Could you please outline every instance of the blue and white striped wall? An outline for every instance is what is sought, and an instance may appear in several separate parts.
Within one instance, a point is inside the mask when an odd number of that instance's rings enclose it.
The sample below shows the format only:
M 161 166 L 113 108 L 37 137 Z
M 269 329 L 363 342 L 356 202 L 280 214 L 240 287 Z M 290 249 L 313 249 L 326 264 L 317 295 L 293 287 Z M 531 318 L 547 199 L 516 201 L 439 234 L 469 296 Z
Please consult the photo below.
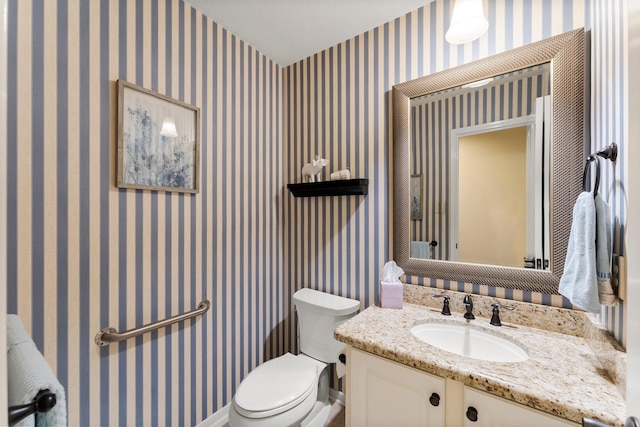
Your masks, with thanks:
M 619 151 L 617 163 L 602 160 L 600 190 L 611 206 L 616 223 L 613 244 L 613 252 L 619 254 L 626 254 L 625 240 L 639 237 L 626 235 L 627 225 L 627 192 L 630 191 L 627 170 L 633 163 L 627 156 L 629 142 L 625 137 L 625 106 L 629 96 L 625 74 L 626 32 L 626 1 L 612 0 L 592 0 L 592 24 L 591 67 L 592 80 L 591 97 L 591 152 L 595 152 L 612 142 L 617 142 Z M 606 326 L 622 344 L 626 346 L 625 321 L 625 303 L 610 307 L 603 307 L 600 318 Z
M 626 96 L 620 78 L 623 50 L 619 48 L 623 19 L 621 1 L 567 0 L 560 2 L 547 0 L 515 1 L 507 0 L 485 1 L 485 11 L 490 23 L 489 31 L 477 41 L 463 46 L 451 46 L 444 39 L 453 3 L 449 0 L 437 0 L 422 8 L 298 62 L 285 69 L 286 126 L 289 140 L 286 148 L 287 182 L 299 182 L 301 167 L 317 153 L 330 160 L 327 173 L 349 166 L 352 177 L 369 179 L 369 196 L 308 199 L 285 199 L 285 207 L 289 220 L 284 228 L 288 263 L 285 282 L 291 291 L 304 285 L 360 299 L 366 306 L 376 302 L 378 277 L 383 264 L 392 257 L 392 242 L 389 238 L 392 149 L 389 121 L 390 91 L 393 85 L 511 49 L 580 27 L 593 30 L 592 104 L 594 109 L 591 126 L 597 131 L 603 126 L 616 128 L 621 136 L 622 126 L 614 125 L 623 119 L 620 106 Z M 407 277 L 408 282 L 569 308 L 571 303 L 560 296 L 437 280 L 431 278 Z M 623 336 L 623 304 L 616 308 L 604 310 L 608 327 L 620 342 Z M 615 213 L 624 228 L 624 206 L 615 201 Z M 592 143 L 605 145 L 599 136 Z M 616 175 L 623 184 L 623 175 Z
M 282 198 L 284 194 L 282 68 L 181 0 L 9 0 L 8 139 L 8 310 L 20 316 L 68 392 L 69 425 L 194 425 L 228 402 L 241 378 L 262 360 L 285 351 L 283 335 L 289 314 L 283 304 Z M 120 78 L 201 108 L 201 162 L 199 195 L 115 189 L 117 82 Z M 213 306 L 203 318 L 105 348 L 96 347 L 92 338 L 107 325 L 124 330 L 193 309 L 206 297 Z

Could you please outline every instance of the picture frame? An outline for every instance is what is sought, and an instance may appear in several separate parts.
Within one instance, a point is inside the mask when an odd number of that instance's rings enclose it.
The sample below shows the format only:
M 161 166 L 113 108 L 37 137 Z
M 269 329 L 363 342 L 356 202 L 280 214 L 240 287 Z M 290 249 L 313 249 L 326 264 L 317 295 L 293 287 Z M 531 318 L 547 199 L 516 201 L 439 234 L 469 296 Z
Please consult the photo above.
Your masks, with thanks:
M 196 107 L 123 80 L 117 80 L 118 91 L 118 110 L 117 187 L 189 193 L 198 193 L 199 189 L 200 109 Z
M 423 209 L 422 190 L 422 186 L 423 178 L 421 174 L 416 174 L 410 176 L 410 210 L 411 220 L 423 220 Z

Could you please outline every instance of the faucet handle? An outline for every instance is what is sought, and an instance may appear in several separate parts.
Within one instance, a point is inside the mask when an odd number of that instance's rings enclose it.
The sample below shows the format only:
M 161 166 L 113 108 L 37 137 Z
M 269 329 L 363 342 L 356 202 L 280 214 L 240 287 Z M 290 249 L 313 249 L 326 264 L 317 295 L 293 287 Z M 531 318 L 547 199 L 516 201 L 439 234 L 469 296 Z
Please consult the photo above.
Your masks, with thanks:
M 499 315 L 499 309 L 502 308 L 506 310 L 512 311 L 515 310 L 515 306 L 508 306 L 497 303 L 493 303 L 495 304 L 492 304 L 493 309 L 492 316 L 490 322 L 491 325 L 496 326 L 502 326 L 502 324 Z
M 448 295 L 444 294 L 433 294 L 432 297 L 437 298 L 443 298 L 443 307 L 441 313 L 443 315 L 450 316 L 451 314 L 450 308 L 449 304 L 450 298 Z
M 491 305 L 493 306 L 491 307 L 498 308 L 499 308 L 511 311 L 515 310 L 517 308 L 514 306 L 510 306 L 497 303 L 495 303 Z

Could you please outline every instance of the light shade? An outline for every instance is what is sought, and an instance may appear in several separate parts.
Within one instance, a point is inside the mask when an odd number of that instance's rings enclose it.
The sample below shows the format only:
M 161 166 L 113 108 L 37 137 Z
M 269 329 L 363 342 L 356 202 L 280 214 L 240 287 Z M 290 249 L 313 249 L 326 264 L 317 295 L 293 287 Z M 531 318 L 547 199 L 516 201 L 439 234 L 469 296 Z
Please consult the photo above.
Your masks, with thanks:
M 462 88 L 475 88 L 484 86 L 494 81 L 494 78 L 488 78 L 484 79 L 468 83 L 464 85 L 462 85 Z
M 489 24 L 484 14 L 483 5 L 482 0 L 456 0 L 453 9 L 450 26 L 445 36 L 448 43 L 455 44 L 464 44 L 472 41 L 482 36 L 488 30 Z
M 178 137 L 178 135 L 175 122 L 173 118 L 169 116 L 166 116 L 163 120 L 162 124 L 162 128 L 160 132 L 160 135 L 167 137 Z

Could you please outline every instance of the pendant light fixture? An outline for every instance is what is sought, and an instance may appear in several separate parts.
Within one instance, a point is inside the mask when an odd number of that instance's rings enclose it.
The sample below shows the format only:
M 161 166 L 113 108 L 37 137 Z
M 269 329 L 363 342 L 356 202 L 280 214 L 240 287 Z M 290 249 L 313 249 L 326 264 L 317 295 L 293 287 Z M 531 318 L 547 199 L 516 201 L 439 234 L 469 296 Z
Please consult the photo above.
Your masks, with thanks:
M 483 4 L 482 0 L 455 0 L 450 26 L 445 36 L 446 40 L 451 44 L 463 44 L 468 43 L 482 36 L 488 30 L 489 24 L 484 14 Z

